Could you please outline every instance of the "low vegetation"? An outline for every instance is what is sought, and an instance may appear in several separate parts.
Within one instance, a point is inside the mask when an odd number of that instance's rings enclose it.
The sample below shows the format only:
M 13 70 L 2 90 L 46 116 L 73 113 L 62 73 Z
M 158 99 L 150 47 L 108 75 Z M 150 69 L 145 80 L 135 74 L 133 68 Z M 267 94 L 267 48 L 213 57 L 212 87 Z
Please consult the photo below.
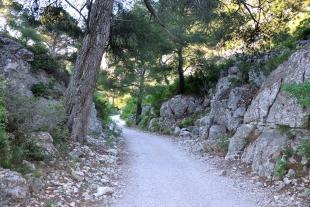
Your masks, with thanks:
M 298 103 L 304 107 L 309 108 L 310 106 L 310 80 L 307 80 L 303 83 L 295 83 L 285 84 L 282 88 L 282 90 L 287 92 L 297 99 Z

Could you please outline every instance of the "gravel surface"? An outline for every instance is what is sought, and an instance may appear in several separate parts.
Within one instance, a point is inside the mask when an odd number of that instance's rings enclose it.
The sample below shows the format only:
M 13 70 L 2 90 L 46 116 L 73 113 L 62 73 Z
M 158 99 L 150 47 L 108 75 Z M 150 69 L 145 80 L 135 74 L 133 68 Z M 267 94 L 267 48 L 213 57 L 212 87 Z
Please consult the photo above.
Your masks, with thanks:
M 227 177 L 221 176 L 221 172 L 213 166 L 202 162 L 189 156 L 174 143 L 166 137 L 143 132 L 133 129 L 124 128 L 123 132 L 123 136 L 127 144 L 129 153 L 127 171 L 123 174 L 127 176 L 125 179 L 127 183 L 122 193 L 123 197 L 119 199 L 113 206 L 118 207 L 216 207 L 254 207 L 262 206 L 262 201 L 265 200 L 265 195 L 257 193 L 257 191 L 251 189 L 251 184 L 240 187 L 237 181 Z

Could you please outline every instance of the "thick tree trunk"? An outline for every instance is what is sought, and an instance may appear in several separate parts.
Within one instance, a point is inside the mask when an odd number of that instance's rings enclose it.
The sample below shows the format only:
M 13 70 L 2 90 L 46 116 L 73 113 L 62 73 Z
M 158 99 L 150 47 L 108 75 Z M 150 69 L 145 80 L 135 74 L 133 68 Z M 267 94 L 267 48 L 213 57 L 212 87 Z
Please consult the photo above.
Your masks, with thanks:
M 109 36 L 110 28 L 110 22 L 112 13 L 112 9 L 114 0 L 95 0 L 91 7 L 88 24 L 88 30 L 84 37 L 81 49 L 79 53 L 69 85 L 65 95 L 65 107 L 68 114 L 68 125 L 71 135 L 71 140 L 83 142 L 87 134 L 87 131 L 92 100 L 92 96 L 94 91 L 98 75 L 103 54 L 106 48 L 106 44 Z
M 144 89 L 145 73 L 145 69 L 142 65 L 140 72 L 139 79 L 140 77 L 139 86 L 139 92 L 137 101 L 136 118 L 136 125 L 138 125 L 141 119 L 142 109 L 142 105 L 144 93 Z
M 184 65 L 183 52 L 183 48 L 179 48 L 177 51 L 178 57 L 178 68 L 179 84 L 179 88 L 178 93 L 180 94 L 184 94 L 185 90 L 185 82 L 183 66 Z

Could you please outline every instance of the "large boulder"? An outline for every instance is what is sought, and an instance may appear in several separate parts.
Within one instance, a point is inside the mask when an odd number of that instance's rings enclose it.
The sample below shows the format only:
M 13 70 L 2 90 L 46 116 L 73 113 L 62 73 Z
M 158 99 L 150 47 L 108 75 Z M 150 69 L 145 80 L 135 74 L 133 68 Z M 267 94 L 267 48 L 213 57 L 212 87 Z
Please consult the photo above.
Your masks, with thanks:
M 277 130 L 269 128 L 264 128 L 262 134 L 252 143 L 247 147 L 243 154 L 241 159 L 246 163 L 251 164 L 253 170 L 261 176 L 268 176 L 272 175 L 276 160 L 281 154 L 281 152 L 288 144 L 289 139 L 285 134 L 281 133 Z
M 10 90 L 16 92 L 29 96 L 33 95 L 30 89 L 32 85 L 36 83 L 37 81 L 33 76 L 31 72 L 31 67 L 28 61 L 33 61 L 33 54 L 18 43 L 4 36 L 0 35 L 0 74 L 7 80 Z
M 26 206 L 30 198 L 30 193 L 29 188 L 27 182 L 22 176 L 22 175 L 14 171 L 9 170 L 0 168 L 0 206 L 4 207 L 15 206 Z
M 160 116 L 164 118 L 174 119 L 178 119 L 183 118 L 187 116 L 196 112 L 200 112 L 204 110 L 203 101 L 205 100 L 198 99 L 194 97 L 190 96 L 177 95 L 166 102 L 162 104 L 160 111 Z

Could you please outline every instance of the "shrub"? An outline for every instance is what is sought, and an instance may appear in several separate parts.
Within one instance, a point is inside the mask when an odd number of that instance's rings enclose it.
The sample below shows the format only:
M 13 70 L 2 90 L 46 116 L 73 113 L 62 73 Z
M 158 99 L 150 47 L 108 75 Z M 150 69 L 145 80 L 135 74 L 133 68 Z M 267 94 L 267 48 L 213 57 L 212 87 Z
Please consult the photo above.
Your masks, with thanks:
M 283 85 L 282 90 L 287 92 L 291 94 L 292 96 L 296 98 L 300 105 L 301 105 L 304 107 L 310 107 L 310 80 L 307 80 L 303 83 L 295 83 L 287 84 Z
M 305 40 L 310 39 L 310 18 L 306 18 L 308 19 L 304 19 L 297 28 L 295 32 L 295 36 L 299 39 Z
M 110 116 L 114 113 L 116 113 L 116 110 L 114 106 L 98 91 L 97 90 L 94 94 L 94 100 L 95 106 L 98 112 L 98 117 L 102 120 L 103 126 L 103 127 L 107 127 L 111 122 Z
M 222 135 L 218 137 L 216 141 L 216 145 L 220 151 L 226 154 L 228 152 L 228 148 L 229 146 L 230 140 L 229 136 L 225 135 Z
M 127 121 L 134 116 L 135 116 L 136 112 L 136 98 L 131 96 L 127 99 L 127 103 L 121 110 L 121 118 L 122 118 Z
M 181 121 L 181 123 L 179 125 L 180 128 L 186 128 L 190 126 L 194 126 L 194 124 L 197 119 L 196 120 L 197 116 L 196 115 L 192 115 L 192 116 L 187 117 Z
M 294 139 L 295 138 L 295 134 L 292 128 L 288 125 L 278 125 L 277 128 L 280 132 L 282 134 L 288 135 L 286 136 L 290 139 Z
M 273 176 L 280 179 L 284 177 L 287 172 L 289 168 L 289 164 L 288 160 L 283 157 L 281 158 L 279 158 L 276 162 L 273 173 Z
M 59 68 L 59 64 L 56 59 L 55 59 L 48 54 L 48 49 L 42 44 L 38 43 L 28 47 L 28 49 L 34 53 L 34 61 L 31 62 L 32 68 L 35 70 L 43 69 L 49 73 L 58 68 Z
M 298 146 L 297 153 L 299 155 L 306 158 L 307 160 L 306 166 L 307 165 L 309 168 L 310 166 L 310 141 L 309 139 L 306 139 L 302 140 L 301 144 Z

